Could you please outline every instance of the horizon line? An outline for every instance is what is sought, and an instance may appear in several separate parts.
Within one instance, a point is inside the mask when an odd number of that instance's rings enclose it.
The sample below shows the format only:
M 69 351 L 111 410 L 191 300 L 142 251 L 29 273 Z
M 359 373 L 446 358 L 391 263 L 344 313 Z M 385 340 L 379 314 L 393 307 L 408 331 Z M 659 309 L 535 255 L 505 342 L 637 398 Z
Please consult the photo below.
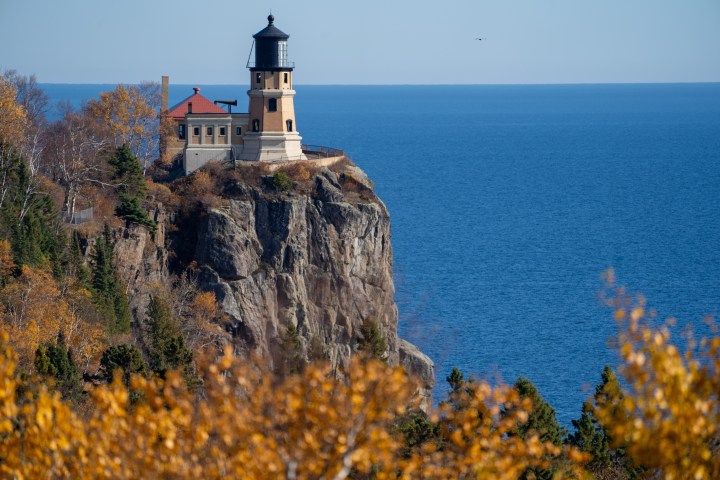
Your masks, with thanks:
M 711 81 L 653 81 L 631 82 L 618 81 L 606 82 L 529 82 L 485 83 L 374 83 L 303 83 L 298 86 L 329 86 L 333 87 L 342 86 L 394 87 L 405 86 L 412 87 L 419 86 L 543 86 L 606 85 L 669 85 L 702 84 L 720 84 L 720 80 L 715 80 Z M 149 82 L 160 83 L 150 80 L 144 80 L 139 82 L 90 82 L 38 82 L 39 85 L 138 85 L 142 83 Z M 250 85 L 243 83 L 199 83 L 170 83 L 169 86 L 191 86 L 195 85 L 208 86 L 239 86 Z

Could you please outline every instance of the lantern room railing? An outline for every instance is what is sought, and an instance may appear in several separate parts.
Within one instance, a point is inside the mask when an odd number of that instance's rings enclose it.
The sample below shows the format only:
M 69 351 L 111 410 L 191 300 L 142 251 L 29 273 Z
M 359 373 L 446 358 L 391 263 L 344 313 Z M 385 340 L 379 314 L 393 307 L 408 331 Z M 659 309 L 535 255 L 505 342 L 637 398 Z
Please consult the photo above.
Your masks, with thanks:
M 255 61 L 248 61 L 246 67 L 247 68 L 266 68 L 270 70 L 275 69 L 291 68 L 294 69 L 295 67 L 295 62 L 285 62 L 281 65 L 272 65 L 274 66 L 263 65 L 257 66 Z

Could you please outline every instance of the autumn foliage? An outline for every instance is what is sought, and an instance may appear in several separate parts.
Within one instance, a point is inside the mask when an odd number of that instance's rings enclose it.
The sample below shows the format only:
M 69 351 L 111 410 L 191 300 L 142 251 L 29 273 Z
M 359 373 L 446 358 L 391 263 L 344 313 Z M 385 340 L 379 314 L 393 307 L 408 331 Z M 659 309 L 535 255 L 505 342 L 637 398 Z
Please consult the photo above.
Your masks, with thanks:
M 181 375 L 170 371 L 165 379 L 133 377 L 131 388 L 141 394 L 134 404 L 121 378 L 92 390 L 89 413 L 81 415 L 42 385 L 32 394 L 20 395 L 15 355 L 4 339 L 0 369 L 0 448 L 4 453 L 0 466 L 4 475 L 19 478 L 57 477 L 64 478 L 346 478 L 372 474 L 372 478 L 454 478 L 463 472 L 472 472 L 475 478 L 515 478 L 526 466 L 543 464 L 545 454 L 558 455 L 561 450 L 540 442 L 536 436 L 506 438 L 506 433 L 528 417 L 527 405 L 505 388 L 493 389 L 484 384 L 473 393 L 465 411 L 439 410 L 438 419 L 450 430 L 447 445 L 430 444 L 408 459 L 398 456 L 402 439 L 392 434 L 389 425 L 411 402 L 414 386 L 401 369 L 378 361 L 355 359 L 340 379 L 327 364 L 310 365 L 302 374 L 279 379 L 231 355 L 229 351 L 218 361 L 210 364 L 204 371 L 204 393 L 200 400 L 188 391 Z M 500 405 L 514 405 L 515 414 L 500 419 Z
M 699 479 L 720 478 L 720 338 L 717 327 L 710 318 L 707 323 L 712 336 L 696 340 L 689 334 L 685 340 L 686 346 L 683 350 L 672 342 L 671 329 L 675 321 L 671 320 L 662 325 L 656 325 L 655 313 L 648 310 L 644 297 L 630 295 L 626 290 L 615 286 L 613 273 L 608 272 L 609 294 L 606 301 L 615 309 L 615 317 L 619 324 L 618 348 L 623 362 L 621 370 L 628 387 L 621 397 L 615 397 L 598 408 L 597 415 L 616 445 L 623 445 L 637 464 L 668 479 L 694 478 Z

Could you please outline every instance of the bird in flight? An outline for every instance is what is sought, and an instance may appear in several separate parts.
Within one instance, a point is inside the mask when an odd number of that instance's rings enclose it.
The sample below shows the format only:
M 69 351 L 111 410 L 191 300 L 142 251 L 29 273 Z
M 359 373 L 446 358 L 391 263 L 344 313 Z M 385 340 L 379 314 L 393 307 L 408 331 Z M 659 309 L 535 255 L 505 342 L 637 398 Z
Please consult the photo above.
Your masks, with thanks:
M 482 38 L 479 37 L 475 38 L 475 40 L 482 41 L 482 40 L 486 40 L 486 38 Z

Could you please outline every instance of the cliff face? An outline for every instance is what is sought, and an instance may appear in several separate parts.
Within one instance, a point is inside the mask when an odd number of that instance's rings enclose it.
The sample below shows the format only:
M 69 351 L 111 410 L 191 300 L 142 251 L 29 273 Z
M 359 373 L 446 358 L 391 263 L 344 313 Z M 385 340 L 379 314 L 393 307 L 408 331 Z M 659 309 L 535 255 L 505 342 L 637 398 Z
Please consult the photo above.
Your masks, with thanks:
M 194 256 L 199 268 L 199 288 L 214 292 L 228 317 L 237 348 L 264 358 L 274 368 L 279 369 L 287 358 L 288 326 L 296 327 L 295 352 L 305 359 L 320 354 L 336 365 L 344 365 L 357 350 L 363 321 L 373 321 L 380 327 L 387 342 L 386 358 L 390 364 L 402 363 L 410 372 L 419 376 L 424 384 L 422 394 L 428 398 L 434 381 L 432 361 L 415 347 L 397 337 L 398 314 L 394 296 L 390 219 L 386 207 L 373 193 L 370 182 L 358 168 L 351 166 L 339 174 L 325 168 L 305 182 L 305 190 L 278 191 L 270 186 L 254 186 L 236 179 L 226 185 L 221 205 L 204 210 L 195 220 L 197 232 Z M 165 236 L 163 228 L 154 236 L 159 248 L 147 248 L 148 240 L 135 232 L 127 232 L 116 248 L 129 270 L 124 277 L 135 292 L 141 284 L 150 282 L 167 257 L 162 248 Z

